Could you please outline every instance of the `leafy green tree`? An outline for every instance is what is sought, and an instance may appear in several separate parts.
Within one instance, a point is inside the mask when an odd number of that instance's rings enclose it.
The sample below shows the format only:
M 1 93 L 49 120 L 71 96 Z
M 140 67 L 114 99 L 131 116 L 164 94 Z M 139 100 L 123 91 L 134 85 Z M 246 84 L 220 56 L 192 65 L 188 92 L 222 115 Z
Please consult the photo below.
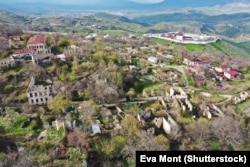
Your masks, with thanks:
M 127 93 L 127 94 L 131 100 L 135 95 L 135 91 L 134 88 L 130 88 L 128 92 Z
M 59 54 L 63 53 L 62 49 L 58 46 L 55 45 L 51 47 L 51 52 L 54 54 Z
M 131 115 L 127 114 L 122 121 L 121 124 L 128 132 L 128 135 L 130 139 L 135 140 L 139 137 L 141 133 L 139 132 L 141 132 L 140 128 L 140 124 L 138 120 L 134 117 Z
M 65 107 L 66 107 L 70 104 L 70 100 L 65 96 L 61 94 L 60 94 L 56 96 L 55 97 L 52 102 L 49 102 L 48 107 L 49 109 L 53 111 L 54 114 L 59 114 L 64 111 Z
M 70 41 L 66 39 L 61 39 L 63 40 L 58 41 L 57 46 L 61 48 L 66 48 L 70 45 Z
M 90 123 L 92 119 L 93 115 L 97 114 L 96 113 L 99 109 L 98 105 L 92 100 L 87 100 L 89 101 L 84 101 L 80 104 L 79 109 L 80 109 L 79 111 L 80 115 L 80 119 L 86 123 Z
M 155 140 L 156 141 L 163 144 L 168 147 L 169 147 L 170 142 L 167 137 L 166 137 L 162 134 L 159 135 L 154 138 Z
M 86 163 L 86 158 L 87 158 L 86 154 L 81 152 L 79 149 L 69 148 L 67 152 L 68 157 L 69 155 L 69 161 L 68 159 L 70 166 L 76 167 L 79 166 L 87 166 Z
M 98 61 L 103 60 L 104 56 L 104 52 L 103 51 L 99 51 L 97 52 L 93 55 L 93 59 L 94 61 Z
M 126 144 L 127 141 L 125 137 L 121 136 L 116 136 L 111 139 L 107 139 L 101 140 L 101 141 L 98 145 L 98 150 L 100 150 L 104 155 L 104 160 L 112 160 L 120 158 L 122 155 L 121 150 L 122 152 L 122 150 Z

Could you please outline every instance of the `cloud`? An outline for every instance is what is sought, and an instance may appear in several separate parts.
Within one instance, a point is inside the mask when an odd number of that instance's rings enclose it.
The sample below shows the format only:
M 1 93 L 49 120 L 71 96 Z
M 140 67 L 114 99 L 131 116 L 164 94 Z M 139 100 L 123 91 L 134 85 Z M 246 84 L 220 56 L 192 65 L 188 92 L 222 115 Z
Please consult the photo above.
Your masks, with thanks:
M 162 2 L 165 0 L 128 0 L 130 1 L 138 3 L 147 4 L 153 4 Z

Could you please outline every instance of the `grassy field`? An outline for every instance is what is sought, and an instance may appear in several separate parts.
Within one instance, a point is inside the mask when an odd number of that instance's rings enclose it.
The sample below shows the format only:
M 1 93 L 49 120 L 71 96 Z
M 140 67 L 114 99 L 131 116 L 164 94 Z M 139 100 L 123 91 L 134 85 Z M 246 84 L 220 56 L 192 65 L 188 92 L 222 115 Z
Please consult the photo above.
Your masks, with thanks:
M 242 103 L 237 106 L 237 110 L 236 111 L 241 114 L 244 114 L 242 115 L 246 114 L 246 111 L 249 111 L 250 107 L 250 100 L 245 101 L 247 102 Z
M 241 44 L 242 46 L 241 46 L 238 44 L 231 41 L 225 40 L 221 40 L 223 41 L 218 41 L 218 42 L 207 45 L 208 48 L 213 49 L 214 49 L 223 53 L 226 55 L 228 55 L 238 58 L 247 58 L 249 57 L 249 53 L 245 52 L 248 51 L 245 49 L 250 46 L 246 45 L 249 43 Z M 243 47 L 244 44 L 244 47 L 247 47 L 245 48 L 243 48 Z
M 204 45 L 190 44 L 185 44 L 187 50 L 191 52 L 195 51 L 199 51 L 203 52 L 206 51 L 206 46 Z
M 242 42 L 237 44 L 238 46 L 239 47 L 243 49 L 249 54 L 250 54 L 250 41 L 246 42 Z
M 107 34 L 114 35 L 118 35 L 118 36 L 130 33 L 130 32 L 122 30 L 103 30 L 102 33 Z
M 163 39 L 157 38 L 153 38 L 154 42 L 161 45 L 165 45 L 169 44 L 169 41 L 167 41 Z
M 188 82 L 190 86 L 194 86 L 194 82 L 191 76 L 189 75 L 187 75 Z
M 1 22 L 4 23 L 14 23 L 18 24 L 28 21 L 28 19 L 26 17 L 17 15 L 9 12 L 4 11 L 0 11 L 0 24 Z
M 157 82 L 153 82 L 150 80 L 138 80 L 135 82 L 136 88 L 136 93 L 142 93 L 143 89 L 156 85 L 160 84 Z
M 224 48 L 223 50 L 224 46 L 222 42 L 218 42 L 210 44 L 211 46 L 215 48 L 215 49 L 224 53 Z

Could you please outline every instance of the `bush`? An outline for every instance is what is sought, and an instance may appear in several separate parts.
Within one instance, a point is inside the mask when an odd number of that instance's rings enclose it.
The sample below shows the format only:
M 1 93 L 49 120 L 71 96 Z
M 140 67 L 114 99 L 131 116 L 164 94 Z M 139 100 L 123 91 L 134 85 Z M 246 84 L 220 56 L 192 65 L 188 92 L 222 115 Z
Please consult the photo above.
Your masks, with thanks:
M 51 127 L 53 128 L 49 128 L 47 131 L 47 134 L 46 139 L 49 140 L 54 140 L 61 139 L 65 136 L 65 132 L 64 127 L 62 127 L 58 130 L 55 129 L 57 128 Z

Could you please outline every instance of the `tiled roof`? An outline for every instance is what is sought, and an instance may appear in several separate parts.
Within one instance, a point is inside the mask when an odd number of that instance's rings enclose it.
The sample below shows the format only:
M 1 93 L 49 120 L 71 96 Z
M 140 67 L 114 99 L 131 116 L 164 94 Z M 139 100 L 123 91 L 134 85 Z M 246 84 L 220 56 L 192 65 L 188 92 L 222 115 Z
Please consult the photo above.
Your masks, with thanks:
M 183 32 L 180 32 L 176 33 L 176 35 L 183 36 L 185 34 Z
M 28 41 L 28 44 L 36 44 L 45 43 L 45 38 L 43 36 L 35 35 L 37 36 L 30 37 Z
M 220 65 L 219 67 L 223 69 L 230 68 L 230 66 L 228 65 Z
M 238 71 L 232 70 L 227 72 L 225 72 L 233 76 L 235 75 L 239 75 L 240 73 Z
M 15 49 L 14 54 L 19 54 L 28 53 L 32 53 L 36 51 L 33 49 L 18 49 L 20 50 L 16 50 Z
M 203 59 L 198 62 L 200 63 L 207 63 L 212 62 L 208 59 Z

